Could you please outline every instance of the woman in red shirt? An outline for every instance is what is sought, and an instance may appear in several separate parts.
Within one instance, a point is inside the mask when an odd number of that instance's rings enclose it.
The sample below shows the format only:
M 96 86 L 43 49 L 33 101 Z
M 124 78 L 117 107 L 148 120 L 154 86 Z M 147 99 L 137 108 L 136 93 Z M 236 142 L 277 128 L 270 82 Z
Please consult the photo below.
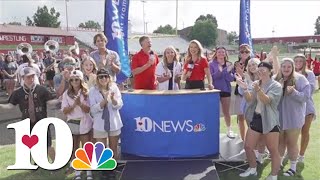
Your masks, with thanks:
M 320 57 L 316 58 L 318 57 L 316 57 L 312 64 L 312 68 L 314 73 L 318 80 L 318 86 L 320 90 Z
M 185 89 L 204 89 L 204 79 L 206 75 L 208 82 L 208 87 L 210 90 L 214 88 L 212 84 L 212 80 L 207 59 L 206 58 L 203 54 L 203 50 L 202 46 L 200 42 L 196 40 L 192 40 L 189 45 L 187 55 L 185 59 L 184 70 L 183 69 L 182 79 L 186 81 Z

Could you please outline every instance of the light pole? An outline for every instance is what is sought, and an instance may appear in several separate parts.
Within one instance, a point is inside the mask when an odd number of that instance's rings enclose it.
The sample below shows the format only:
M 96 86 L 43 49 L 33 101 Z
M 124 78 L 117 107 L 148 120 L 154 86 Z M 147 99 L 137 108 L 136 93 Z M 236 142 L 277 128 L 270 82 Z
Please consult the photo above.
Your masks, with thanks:
M 143 22 L 144 30 L 144 34 L 146 34 L 146 28 L 145 15 L 145 7 L 144 9 L 145 5 L 144 5 L 146 2 L 146 0 L 141 0 L 141 1 L 143 4 Z
M 178 0 L 176 0 L 176 32 L 175 32 L 177 36 L 178 34 Z
M 69 2 L 69 0 L 65 0 L 66 16 L 66 19 L 67 31 L 69 30 L 68 19 L 68 9 L 67 2 Z

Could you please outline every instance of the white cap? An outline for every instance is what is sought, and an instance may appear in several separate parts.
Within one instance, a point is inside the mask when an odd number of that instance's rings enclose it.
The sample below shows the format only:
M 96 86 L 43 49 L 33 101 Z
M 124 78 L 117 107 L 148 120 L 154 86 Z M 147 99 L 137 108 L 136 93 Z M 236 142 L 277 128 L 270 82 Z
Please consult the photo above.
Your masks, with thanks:
M 20 72 L 21 77 L 22 76 L 26 76 L 35 75 L 36 73 L 33 68 L 29 67 L 27 67 L 23 68 Z
M 84 76 L 83 78 L 83 73 L 79 70 L 75 70 L 71 72 L 70 77 L 77 77 L 82 80 L 83 80 Z

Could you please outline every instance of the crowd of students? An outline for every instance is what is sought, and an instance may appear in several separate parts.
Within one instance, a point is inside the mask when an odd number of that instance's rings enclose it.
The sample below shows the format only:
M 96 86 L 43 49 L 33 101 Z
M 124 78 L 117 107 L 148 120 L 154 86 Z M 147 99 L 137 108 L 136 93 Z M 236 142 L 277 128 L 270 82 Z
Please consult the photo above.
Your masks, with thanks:
M 315 73 L 319 69 L 318 60 L 312 62 L 313 72 L 308 67 L 308 60 L 303 54 L 299 54 L 293 58 L 285 58 L 279 61 L 277 47 L 272 48 L 271 52 L 263 59 L 251 58 L 252 51 L 248 45 L 244 44 L 239 47 L 239 59 L 234 63 L 230 62 L 226 48 L 222 47 L 215 48 L 213 56 L 208 58 L 204 56 L 202 45 L 198 40 L 191 40 L 186 54 L 181 63 L 180 56 L 175 47 L 169 45 L 164 51 L 162 61 L 152 49 L 151 37 L 143 36 L 138 39 L 142 49 L 132 56 L 131 62 L 132 78 L 132 85 L 133 89 L 158 90 L 203 89 L 220 89 L 220 101 L 227 130 L 226 134 L 230 138 L 237 137 L 232 130 L 230 112 L 231 96 L 235 96 L 237 109 L 237 121 L 250 167 L 245 172 L 240 174 L 241 178 L 257 174 L 257 166 L 256 159 L 262 163 L 262 155 L 266 146 L 271 156 L 272 170 L 269 179 L 276 179 L 286 151 L 290 160 L 290 169 L 284 172 L 284 176 L 295 176 L 297 160 L 303 162 L 304 156 L 309 140 L 309 128 L 316 115 L 312 97 L 315 87 L 316 75 L 319 80 L 319 72 Z M 52 91 L 54 91 L 60 103 L 55 102 L 60 110 L 55 116 L 67 121 L 73 135 L 74 149 L 87 142 L 102 142 L 113 150 L 115 159 L 119 158 L 117 146 L 123 125 L 119 111 L 123 105 L 120 91 L 122 86 L 116 84 L 116 75 L 122 70 L 119 56 L 116 52 L 105 48 L 108 41 L 104 34 L 99 33 L 92 39 L 98 50 L 87 54 L 83 54 L 80 59 L 73 53 L 66 55 L 56 70 L 54 65 L 56 61 L 51 52 L 47 52 L 43 58 L 36 54 L 22 56 L 24 63 L 18 66 L 11 55 L 5 55 L 1 70 L 5 78 L 4 82 L 9 96 L 9 104 L 0 106 L 6 109 L 18 104 L 22 114 L 22 119 L 30 118 L 33 125 L 38 121 L 47 116 L 47 104 L 53 102 Z M 51 136 L 49 131 L 48 136 L 48 147 L 51 153 L 50 158 L 54 160 L 54 151 L 51 147 Z M 81 171 L 76 171 L 74 179 L 81 179 Z M 87 171 L 87 179 L 93 179 L 91 171 Z M 46 79 L 49 89 L 42 87 L 44 80 Z M 109 172 L 103 176 L 114 177 L 114 173 Z M 21 87 L 15 90 L 16 84 L 17 78 Z M 301 145 L 298 149 L 298 139 L 301 134 Z M 231 84 L 235 80 L 236 86 L 234 92 Z M 180 81 L 185 81 L 185 87 Z M 71 167 L 67 169 L 72 171 Z

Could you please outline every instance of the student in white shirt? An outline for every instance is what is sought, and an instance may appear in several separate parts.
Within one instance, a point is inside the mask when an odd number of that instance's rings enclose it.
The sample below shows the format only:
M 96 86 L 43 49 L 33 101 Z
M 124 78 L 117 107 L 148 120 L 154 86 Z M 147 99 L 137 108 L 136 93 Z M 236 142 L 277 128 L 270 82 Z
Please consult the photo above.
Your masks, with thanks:
M 90 110 L 88 94 L 88 90 L 84 81 L 82 72 L 78 70 L 75 70 L 70 73 L 69 86 L 68 90 L 63 93 L 62 98 L 62 103 L 61 108 L 64 114 L 67 118 L 67 123 L 72 133 L 73 137 L 73 152 L 80 147 L 80 141 L 82 145 L 89 141 L 89 133 L 92 128 L 92 119 L 90 115 Z M 75 176 L 75 180 L 81 179 L 81 171 L 76 171 Z M 87 170 L 87 180 L 92 179 L 92 172 Z M 76 153 L 72 152 L 73 156 Z
M 157 64 L 155 75 L 156 73 L 157 81 L 159 82 L 157 90 L 179 90 L 180 88 L 180 82 L 182 71 L 181 64 L 178 60 L 177 53 L 174 47 L 170 46 L 165 49 L 163 59 L 163 61 Z
M 114 154 L 114 158 L 118 159 L 117 158 L 118 153 L 117 148 L 119 137 L 121 130 L 122 126 L 123 126 L 119 111 L 123 105 L 123 101 L 122 100 L 120 91 L 115 83 L 111 79 L 109 73 L 104 69 L 100 69 L 97 73 L 96 86 L 92 87 L 89 92 L 90 107 L 91 114 L 93 118 L 93 136 L 97 141 L 104 143 L 107 148 L 107 138 L 109 138 L 109 146 L 112 150 Z

